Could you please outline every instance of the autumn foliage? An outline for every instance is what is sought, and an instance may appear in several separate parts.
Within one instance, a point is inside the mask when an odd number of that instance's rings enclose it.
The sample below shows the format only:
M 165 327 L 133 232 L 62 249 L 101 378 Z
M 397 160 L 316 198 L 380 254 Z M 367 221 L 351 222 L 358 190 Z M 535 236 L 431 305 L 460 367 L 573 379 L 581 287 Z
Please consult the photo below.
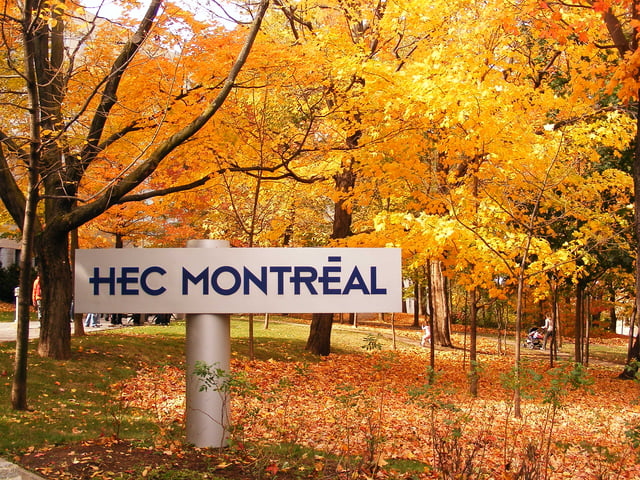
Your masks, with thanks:
M 575 333 L 576 360 L 582 361 L 583 328 L 599 317 L 632 319 L 637 308 L 638 191 L 638 78 L 638 1 L 519 1 L 328 0 L 303 2 L 278 0 L 261 10 L 240 2 L 225 10 L 153 2 L 141 34 L 132 2 L 123 2 L 123 15 L 109 20 L 80 4 L 57 1 L 3 2 L 0 144 L 0 196 L 18 229 L 30 225 L 45 281 L 45 315 L 39 347 L 41 355 L 64 359 L 71 357 L 68 315 L 72 299 L 68 236 L 78 233 L 80 247 L 182 245 L 190 238 L 228 238 L 234 246 L 393 246 L 402 248 L 405 276 L 420 287 L 430 282 L 434 265 L 455 314 L 515 312 L 517 325 L 538 324 L 543 309 L 553 310 L 561 333 Z M 234 423 L 236 444 L 297 443 L 334 456 L 338 473 L 385 471 L 385 462 L 399 458 L 419 462 L 426 478 L 435 471 L 464 476 L 465 469 L 516 478 L 537 475 L 634 478 L 638 435 L 628 413 L 635 412 L 633 384 L 614 381 L 612 372 L 594 367 L 591 387 L 563 391 L 576 377 L 565 367 L 556 374 L 516 358 L 519 376 L 510 383 L 511 363 L 488 356 L 479 344 L 480 397 L 465 394 L 469 362 L 457 352 L 439 353 L 432 385 L 427 357 L 420 351 L 331 356 L 316 364 L 235 361 L 233 375 L 238 377 Z M 181 371 L 150 366 L 134 381 L 120 386 L 128 403 L 155 408 L 160 422 L 181 421 Z M 227 77 L 248 34 L 247 23 L 265 13 L 263 23 L 255 23 L 255 43 L 241 70 Z M 510 411 L 514 389 L 526 399 L 521 419 Z M 216 110 L 205 123 L 200 115 L 212 104 Z M 189 136 L 174 142 L 189 124 Z

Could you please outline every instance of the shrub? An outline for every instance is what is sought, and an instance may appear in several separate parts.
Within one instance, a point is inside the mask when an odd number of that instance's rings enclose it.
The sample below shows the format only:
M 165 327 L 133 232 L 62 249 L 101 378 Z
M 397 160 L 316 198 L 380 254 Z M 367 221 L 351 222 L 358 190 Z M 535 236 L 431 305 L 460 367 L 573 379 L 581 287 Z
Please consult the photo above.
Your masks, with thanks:
M 6 302 L 14 302 L 14 288 L 18 285 L 19 269 L 15 264 L 5 268 L 0 263 L 0 300 Z

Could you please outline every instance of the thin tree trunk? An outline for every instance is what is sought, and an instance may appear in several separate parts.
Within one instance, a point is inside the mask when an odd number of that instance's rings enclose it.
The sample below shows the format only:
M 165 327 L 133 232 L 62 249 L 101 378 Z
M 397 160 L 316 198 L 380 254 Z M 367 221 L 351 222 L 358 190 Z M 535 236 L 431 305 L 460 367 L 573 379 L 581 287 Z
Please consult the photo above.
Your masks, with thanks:
M 395 314 L 396 313 L 392 312 L 391 316 L 391 320 L 392 340 L 392 349 L 395 351 L 397 348 L 396 336 L 395 321 Z
M 470 394 L 477 397 L 478 391 L 477 345 L 477 314 L 478 310 L 477 305 L 477 288 L 472 288 L 470 295 L 470 354 L 469 352 L 470 360 Z
M 414 301 L 413 324 L 413 328 L 419 328 L 420 326 L 419 318 L 420 312 L 420 286 L 418 281 L 416 278 L 413 285 L 414 289 Z
M 633 352 L 633 346 L 635 335 L 634 336 L 635 329 L 637 309 L 633 310 L 629 330 L 628 346 L 627 357 L 627 362 L 626 360 L 627 366 L 631 361 L 634 357 Z
M 609 307 L 610 319 L 608 330 L 615 333 L 617 328 L 617 315 L 615 306 L 616 298 L 616 294 L 615 290 L 613 286 L 609 286 L 609 290 L 610 296 L 609 301 L 611 306 Z
M 249 354 L 249 360 L 252 361 L 255 359 L 254 342 L 254 314 L 250 312 L 248 319 L 248 332 Z
M 522 320 L 522 316 L 524 281 L 524 274 L 522 266 L 518 277 L 517 300 L 516 315 L 515 338 L 514 369 L 514 395 L 513 399 L 514 411 L 514 416 L 517 418 L 522 418 L 521 405 L 520 378 L 521 348 Z
M 31 280 L 31 264 L 35 216 L 38 195 L 37 188 L 38 177 L 37 168 L 33 168 L 29 176 L 29 187 L 26 204 L 25 219 L 22 230 L 23 234 L 19 262 L 19 287 L 17 319 L 17 331 L 15 361 L 11 395 L 12 408 L 16 410 L 24 410 L 28 409 L 27 392 L 29 329 L 32 281 Z
M 579 281 L 576 287 L 576 298 L 575 325 L 574 348 L 574 361 L 577 363 L 583 363 L 584 360 L 583 355 L 583 310 L 584 302 L 583 298 L 584 294 L 584 287 L 581 281 Z
M 433 291 L 431 281 L 431 277 L 430 273 L 427 277 L 427 292 L 426 299 L 429 312 L 428 321 L 431 335 L 430 342 L 430 367 L 428 379 L 429 386 L 435 381 L 435 345 L 433 333 L 435 326 L 434 318 Z M 431 265 L 429 259 L 427 262 L 427 271 L 431 273 Z
M 31 263 L 36 225 L 37 209 L 39 198 L 38 188 L 40 180 L 41 118 L 41 101 L 37 81 L 36 64 L 37 60 L 37 24 L 32 17 L 35 7 L 32 2 L 27 0 L 23 6 L 25 23 L 32 26 L 23 33 L 24 47 L 25 71 L 30 117 L 30 134 L 27 190 L 22 228 L 22 237 L 19 261 L 19 293 L 18 297 L 16 353 L 15 357 L 14 374 L 11 392 L 11 400 L 12 408 L 16 410 L 26 410 L 28 406 L 27 401 L 27 390 L 29 330 L 29 322 L 31 298 Z
M 585 332 L 584 355 L 584 360 L 585 366 L 589 366 L 590 346 L 590 340 L 591 318 L 590 312 L 591 310 L 590 306 L 591 304 L 591 296 L 588 292 L 585 298 Z

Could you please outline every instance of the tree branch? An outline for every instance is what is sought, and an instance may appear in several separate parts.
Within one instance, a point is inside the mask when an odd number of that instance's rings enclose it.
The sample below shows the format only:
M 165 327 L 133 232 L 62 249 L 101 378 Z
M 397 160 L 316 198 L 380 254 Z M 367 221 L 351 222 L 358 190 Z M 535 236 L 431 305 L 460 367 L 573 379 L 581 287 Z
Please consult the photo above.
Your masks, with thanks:
M 165 140 L 150 154 L 148 158 L 135 168 L 127 175 L 121 178 L 111 186 L 93 202 L 78 207 L 72 212 L 66 215 L 62 222 L 64 228 L 71 229 L 76 228 L 106 211 L 110 206 L 120 203 L 124 197 L 152 174 L 166 157 L 178 147 L 196 134 L 216 113 L 222 105 L 232 89 L 241 69 L 245 64 L 258 33 L 264 16 L 269 5 L 269 0 L 262 0 L 244 45 L 228 74 L 219 93 L 213 101 L 205 108 L 203 112 L 184 127 Z M 95 148 L 97 144 L 95 142 L 91 148 Z M 94 135 L 101 130 L 95 130 Z M 161 0 L 154 0 L 155 4 Z M 102 123 L 98 121 L 98 126 Z
M 102 136 L 106 122 L 110 112 L 117 100 L 117 92 L 120 82 L 133 58 L 146 38 L 154 22 L 163 0 L 152 0 L 150 5 L 134 36 L 125 44 L 119 56 L 115 61 L 109 74 L 102 95 L 87 136 L 87 143 L 81 154 L 83 170 L 92 161 L 99 150 L 98 144 Z

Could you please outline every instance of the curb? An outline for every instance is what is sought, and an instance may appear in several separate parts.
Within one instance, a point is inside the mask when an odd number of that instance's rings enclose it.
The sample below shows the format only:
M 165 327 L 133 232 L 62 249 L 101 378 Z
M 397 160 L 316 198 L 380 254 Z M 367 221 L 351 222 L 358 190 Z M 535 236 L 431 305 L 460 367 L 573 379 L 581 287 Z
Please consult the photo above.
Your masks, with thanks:
M 0 459 L 0 480 L 43 480 L 42 477 L 38 476 L 11 463 L 1 458 Z

